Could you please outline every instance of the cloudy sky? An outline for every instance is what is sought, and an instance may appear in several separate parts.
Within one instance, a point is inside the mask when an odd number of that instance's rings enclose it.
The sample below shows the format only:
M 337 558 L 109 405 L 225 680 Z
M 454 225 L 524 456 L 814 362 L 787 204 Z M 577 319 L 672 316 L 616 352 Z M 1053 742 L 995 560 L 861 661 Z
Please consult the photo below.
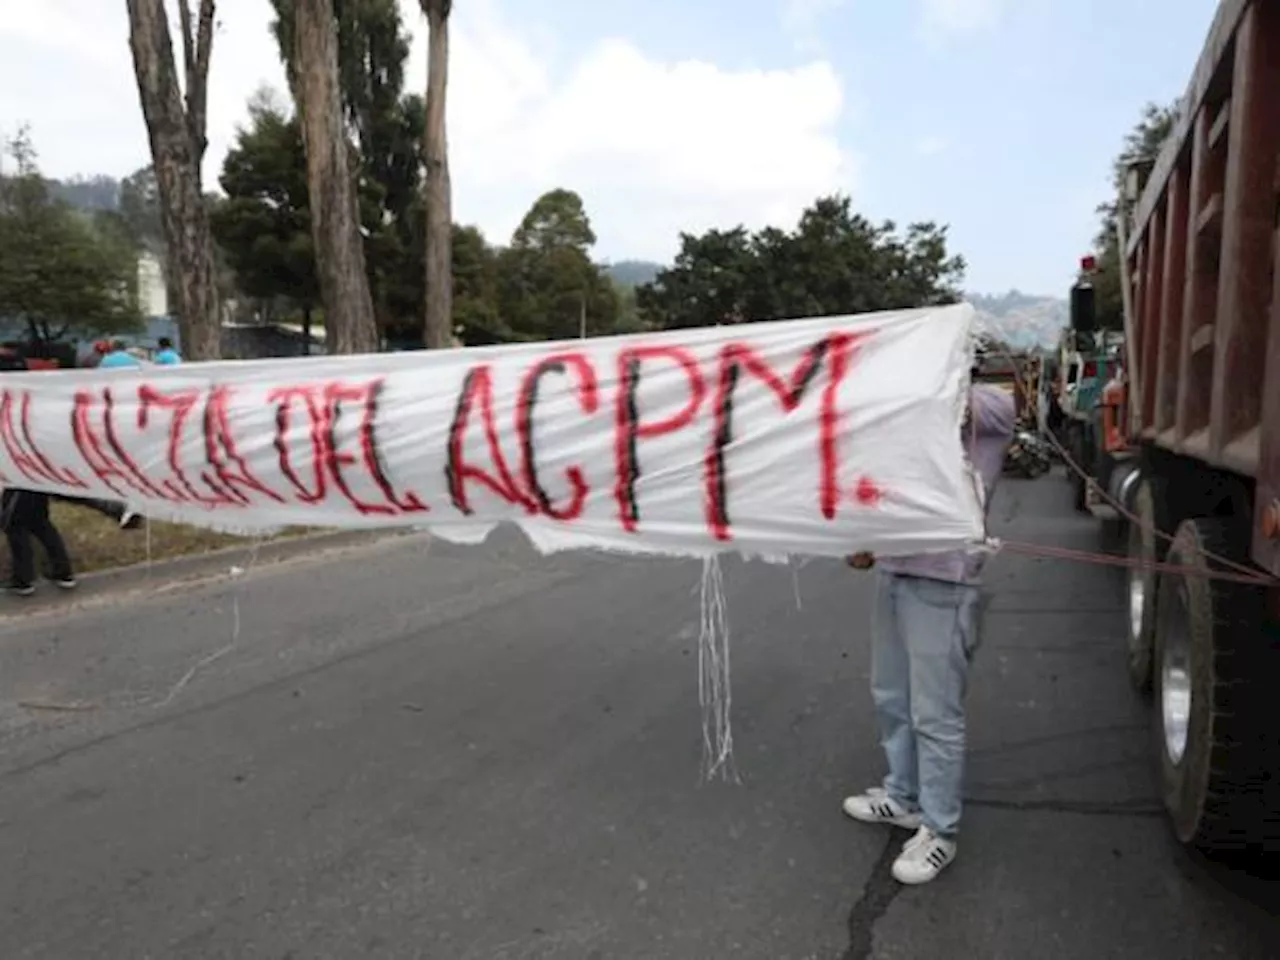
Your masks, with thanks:
M 1095 228 L 1094 206 L 1106 196 L 1109 161 L 1145 101 L 1169 101 L 1183 92 L 1217 4 L 1210 0 L 649 0 L 458 0 L 453 25 L 449 120 L 457 217 L 503 242 L 532 200 L 545 189 L 564 185 L 582 193 L 600 239 L 598 257 L 667 260 L 676 249 L 678 232 L 733 225 L 792 224 L 802 207 L 824 191 L 849 191 L 862 211 L 877 219 L 935 219 L 950 224 L 956 249 L 969 259 L 969 289 L 1062 294 Z M 49 175 L 127 174 L 149 161 L 128 48 L 125 0 L 0 0 L 0 133 L 29 121 L 42 164 Z M 268 30 L 269 0 L 220 0 L 212 69 L 206 183 L 211 186 L 253 91 L 264 83 L 283 89 L 283 75 Z M 425 29 L 415 0 L 401 0 L 415 39 L 409 82 L 425 85 Z

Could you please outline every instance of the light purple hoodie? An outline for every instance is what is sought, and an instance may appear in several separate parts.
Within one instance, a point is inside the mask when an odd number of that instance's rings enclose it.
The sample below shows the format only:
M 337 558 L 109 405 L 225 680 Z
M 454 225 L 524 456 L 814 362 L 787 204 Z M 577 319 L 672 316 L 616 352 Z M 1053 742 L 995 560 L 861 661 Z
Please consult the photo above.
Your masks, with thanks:
M 995 485 L 1001 474 L 1005 455 L 1014 435 L 1016 424 L 1016 404 L 1012 393 L 989 384 L 974 384 L 970 391 L 971 422 L 964 427 L 964 443 L 967 454 L 983 481 L 988 508 Z M 889 573 L 919 577 L 955 583 L 975 584 L 979 582 L 985 553 L 973 550 L 956 550 L 947 552 L 888 558 L 879 561 L 880 568 Z

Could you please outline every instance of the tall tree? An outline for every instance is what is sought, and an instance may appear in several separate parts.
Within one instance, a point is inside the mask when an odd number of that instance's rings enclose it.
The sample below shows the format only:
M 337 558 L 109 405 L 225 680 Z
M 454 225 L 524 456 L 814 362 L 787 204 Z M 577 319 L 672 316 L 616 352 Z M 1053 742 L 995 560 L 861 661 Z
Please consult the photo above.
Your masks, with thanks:
M 241 130 L 223 165 L 221 184 L 226 197 L 210 214 L 214 235 L 236 277 L 237 287 L 247 296 L 267 300 L 283 297 L 302 312 L 304 353 L 309 349 L 311 319 L 320 299 L 311 224 L 305 151 L 297 118 L 288 116 L 268 97 L 258 96 L 249 104 L 250 124 Z
M 69 334 L 124 333 L 137 329 L 140 321 L 137 300 L 137 258 L 120 219 L 103 210 L 94 214 L 78 211 L 53 196 L 48 182 L 40 175 L 29 138 L 24 129 L 5 146 L 16 163 L 16 175 L 0 179 L 0 316 L 24 322 L 30 342 L 44 344 L 62 339 Z
M 426 240 L 425 263 L 426 284 L 424 341 L 428 349 L 448 346 L 452 325 L 453 277 L 452 272 L 452 198 L 447 145 L 446 110 L 449 46 L 448 24 L 452 9 L 452 0 L 419 0 L 428 21 L 429 32 L 424 155 L 426 170 Z
M 520 250 L 563 248 L 573 248 L 586 255 L 597 239 L 592 229 L 581 196 L 573 191 L 562 188 L 556 188 L 545 193 L 536 200 L 514 232 L 512 238 L 512 247 Z
M 1149 103 L 1143 109 L 1140 119 L 1126 136 L 1122 149 L 1113 162 L 1112 171 L 1113 199 L 1097 207 L 1101 220 L 1101 227 L 1094 241 L 1094 249 L 1097 262 L 1096 272 L 1091 279 L 1095 289 L 1095 300 L 1099 325 L 1105 329 L 1120 330 L 1123 326 L 1123 304 L 1120 273 L 1120 255 L 1117 222 L 1120 216 L 1129 217 L 1131 212 L 1124 200 L 1124 188 L 1129 168 L 1133 165 L 1153 161 L 1171 132 L 1178 116 L 1177 104 L 1164 107 Z
M 333 0 L 333 11 L 336 24 L 339 87 L 348 136 L 354 141 L 352 168 L 356 181 L 367 273 L 376 320 L 380 329 L 397 328 L 407 322 L 397 293 L 398 277 L 406 251 L 404 223 L 420 189 L 422 97 L 404 97 L 404 69 L 412 40 L 404 28 L 397 0 Z M 270 0 L 278 17 L 272 27 L 290 78 L 296 77 L 295 48 L 296 0 Z M 421 315 L 421 298 L 407 311 L 409 316 Z
M 332 0 L 332 11 L 337 33 L 338 78 L 344 116 L 351 127 L 362 153 L 374 156 L 382 154 L 376 142 L 387 135 L 384 129 L 403 93 L 405 64 L 409 53 L 411 39 L 404 29 L 397 0 Z M 296 20 L 297 0 L 270 0 L 275 15 L 272 30 L 292 86 L 296 73 Z
M 421 96 L 407 95 L 383 119 L 383 130 L 375 142 L 376 154 L 362 160 L 362 210 L 366 241 L 366 253 L 381 327 L 401 340 L 407 331 L 414 341 L 422 342 L 424 227 L 421 156 L 424 106 Z
M 510 247 L 498 256 L 500 317 L 516 336 L 527 339 L 560 339 L 613 331 L 621 306 L 616 288 L 591 259 L 590 250 L 596 239 L 580 196 L 571 190 L 553 189 L 537 199 L 514 232 Z
M 183 53 L 184 77 L 180 86 L 164 0 L 127 0 L 130 28 L 130 42 L 140 100 L 150 142 L 173 289 L 177 299 L 177 319 L 184 352 L 193 359 L 216 359 L 220 354 L 221 317 L 210 231 L 201 178 L 201 167 L 206 148 L 207 85 L 215 18 L 215 0 L 202 0 L 194 17 L 190 0 L 177 0 Z
M 292 77 L 295 101 L 300 114 L 307 158 L 311 219 L 319 277 L 326 317 L 326 349 L 333 354 L 377 351 L 379 339 L 367 274 L 358 206 L 344 124 L 344 110 L 339 83 L 338 34 L 332 0 L 298 0 L 294 3 Z

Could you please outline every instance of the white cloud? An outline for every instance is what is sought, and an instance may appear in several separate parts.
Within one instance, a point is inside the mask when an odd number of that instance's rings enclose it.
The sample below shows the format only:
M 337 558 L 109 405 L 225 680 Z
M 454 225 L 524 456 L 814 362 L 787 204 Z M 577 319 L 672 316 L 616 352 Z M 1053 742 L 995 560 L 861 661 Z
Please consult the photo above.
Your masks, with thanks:
M 843 90 L 833 67 L 822 61 L 786 71 L 728 71 L 701 61 L 666 62 L 650 57 L 624 38 L 603 39 L 554 73 L 550 67 L 560 56 L 549 39 L 536 39 L 513 28 L 491 1 L 477 0 L 459 10 L 453 23 L 449 113 L 451 157 L 458 219 L 477 221 L 495 241 L 505 239 L 538 193 L 562 185 L 582 192 L 604 255 L 666 258 L 674 251 L 678 231 L 741 223 L 790 222 L 820 192 L 854 187 L 855 159 L 841 148 L 834 132 L 843 108 Z M 425 29 L 418 31 L 410 63 L 410 77 L 425 78 Z M 415 0 L 401 0 L 407 22 L 419 25 Z
M 675 249 L 677 232 L 719 225 L 789 222 L 819 193 L 854 188 L 857 159 L 841 146 L 835 131 L 845 105 L 841 83 L 832 66 L 820 60 L 786 71 L 727 70 L 701 61 L 663 62 L 623 38 L 605 39 L 567 59 L 545 32 L 518 30 L 492 0 L 475 0 L 459 7 L 451 24 L 450 145 L 457 219 L 479 224 L 494 241 L 503 241 L 542 190 L 562 185 L 582 192 L 606 257 L 668 257 Z M 72 0 L 0 0 L 0 117 L 30 120 L 44 166 L 52 176 L 97 172 L 123 175 L 149 161 L 128 46 L 125 4 Z M 268 27 L 272 14 L 267 0 L 221 0 L 211 74 L 206 182 L 210 187 L 252 92 L 264 82 L 283 88 L 283 75 Z M 416 0 L 400 0 L 406 23 L 416 34 L 407 74 L 410 89 L 425 85 L 425 26 Z
M 0 0 L 0 117 L 9 126 L 28 121 L 45 171 L 53 176 L 100 173 L 125 175 L 150 161 L 129 48 L 126 4 L 96 0 Z M 268 26 L 273 16 L 268 0 L 219 0 L 211 70 L 208 107 L 209 149 L 205 185 L 216 186 L 216 173 L 254 90 L 264 82 L 284 87 L 283 73 Z M 175 33 L 175 57 L 181 57 L 180 41 Z
M 921 0 L 921 22 L 927 36 L 935 40 L 958 35 L 978 33 L 997 26 L 1006 10 L 1007 0 Z

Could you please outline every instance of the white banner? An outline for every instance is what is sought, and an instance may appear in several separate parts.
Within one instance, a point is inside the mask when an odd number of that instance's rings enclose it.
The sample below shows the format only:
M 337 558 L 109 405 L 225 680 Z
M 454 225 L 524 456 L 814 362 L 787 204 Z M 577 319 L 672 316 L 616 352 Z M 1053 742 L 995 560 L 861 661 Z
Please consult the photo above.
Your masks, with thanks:
M 143 515 L 245 533 L 291 526 L 424 527 L 451 541 L 478 542 L 500 521 L 516 521 L 543 552 L 580 547 L 697 556 L 732 550 L 751 555 L 844 555 L 860 549 L 888 555 L 952 548 L 982 539 L 982 508 L 963 453 L 960 434 L 974 311 L 965 305 L 881 314 L 753 324 L 594 340 L 349 357 L 224 362 L 127 370 L 90 370 L 0 375 L 0 485 L 67 495 L 122 500 Z

